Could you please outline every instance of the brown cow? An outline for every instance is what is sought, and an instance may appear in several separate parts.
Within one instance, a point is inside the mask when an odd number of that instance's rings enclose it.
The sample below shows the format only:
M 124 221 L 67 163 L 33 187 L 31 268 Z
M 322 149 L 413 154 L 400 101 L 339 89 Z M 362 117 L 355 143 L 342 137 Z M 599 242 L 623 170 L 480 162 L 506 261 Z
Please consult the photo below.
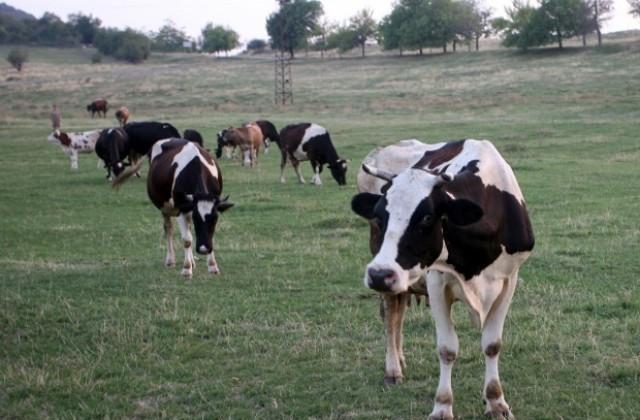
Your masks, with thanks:
M 115 112 L 115 116 L 119 123 L 121 127 L 125 125 L 128 121 L 130 117 L 130 113 L 128 109 L 124 106 L 122 106 Z
M 100 117 L 102 112 L 103 119 L 104 118 L 106 118 L 106 113 L 108 109 L 108 104 L 107 100 L 103 98 L 99 98 L 92 102 L 91 104 L 87 105 L 87 111 L 90 111 L 92 114 L 92 118 L 94 118 L 95 113 L 98 113 L 99 118 Z
M 263 141 L 263 135 L 259 126 L 252 124 L 243 127 L 230 127 L 223 133 L 223 140 L 226 145 L 231 146 L 238 146 L 241 148 L 243 156 L 243 166 L 248 163 L 254 168 L 258 162 L 258 150 Z

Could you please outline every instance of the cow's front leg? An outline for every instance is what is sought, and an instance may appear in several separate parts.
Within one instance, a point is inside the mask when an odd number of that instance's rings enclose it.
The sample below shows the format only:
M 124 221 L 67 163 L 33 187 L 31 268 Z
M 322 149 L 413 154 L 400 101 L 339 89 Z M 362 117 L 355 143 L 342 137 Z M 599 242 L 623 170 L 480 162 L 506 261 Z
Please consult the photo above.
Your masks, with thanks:
M 311 184 L 318 185 L 322 185 L 322 183 L 320 179 L 320 175 L 321 165 L 316 162 L 312 162 L 312 167 L 314 172 L 314 176 L 312 177 Z
M 495 289 L 493 294 L 498 296 L 483 326 L 482 333 L 481 344 L 485 359 L 485 377 L 483 393 L 483 400 L 485 407 L 485 415 L 490 416 L 495 419 L 513 419 L 513 416 L 507 403 L 504 397 L 499 376 L 498 363 L 499 355 L 502 345 L 502 335 L 504 323 L 516 286 L 518 275 L 517 271 L 510 278 L 505 281 L 496 281 L 494 284 L 502 286 Z
M 430 271 L 427 275 L 427 287 L 430 305 L 436 329 L 437 341 L 437 349 L 440 367 L 440 376 L 435 398 L 433 411 L 427 419 L 432 420 L 453 420 L 453 394 L 451 384 L 452 369 L 459 350 L 459 341 L 454 329 L 453 321 L 451 315 L 451 307 L 453 303 L 452 293 L 447 290 L 448 286 L 441 279 L 442 274 L 436 271 Z
M 189 213 L 186 214 L 182 213 L 178 216 L 178 223 L 180 228 L 182 240 L 183 241 L 185 257 L 181 274 L 186 277 L 191 277 L 193 273 L 193 269 L 195 266 L 195 261 L 192 249 L 192 242 L 193 240 L 191 232 L 191 217 Z
M 78 155 L 77 150 L 73 149 L 71 149 L 70 160 L 71 158 L 71 169 L 76 170 L 78 169 Z
M 175 256 L 173 244 L 173 229 L 171 220 L 170 216 L 163 214 L 163 221 L 164 221 L 163 225 L 167 247 L 167 251 L 165 263 L 165 267 L 173 267 L 175 264 Z
M 385 363 L 384 383 L 388 385 L 399 383 L 403 380 L 402 368 L 406 366 L 403 350 L 403 333 L 402 329 L 407 306 L 410 295 L 409 293 L 403 293 L 398 295 L 385 294 L 381 295 L 381 315 L 385 324 L 387 343 Z
M 212 242 L 212 249 L 211 253 L 209 253 L 207 258 L 208 270 L 209 273 L 215 275 L 220 274 L 220 271 L 217 264 L 214 253 L 213 248 L 213 240 Z

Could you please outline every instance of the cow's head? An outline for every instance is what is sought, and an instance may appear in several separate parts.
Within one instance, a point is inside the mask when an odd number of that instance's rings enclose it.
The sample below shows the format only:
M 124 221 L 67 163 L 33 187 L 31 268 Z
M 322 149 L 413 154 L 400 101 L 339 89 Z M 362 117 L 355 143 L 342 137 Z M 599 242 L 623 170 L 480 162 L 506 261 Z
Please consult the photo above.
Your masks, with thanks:
M 338 183 L 340 185 L 346 185 L 347 161 L 343 159 L 339 159 L 334 163 L 329 165 L 330 170 L 333 177 Z
M 441 255 L 443 248 L 442 223 L 451 223 L 462 227 L 478 221 L 482 216 L 482 208 L 467 199 L 455 199 L 442 188 L 454 180 L 453 175 L 444 173 L 437 175 L 420 168 L 409 168 L 396 176 L 362 165 L 366 172 L 389 181 L 383 195 L 368 193 L 362 193 L 355 196 L 352 201 L 352 208 L 354 212 L 376 224 L 382 233 L 382 241 L 378 252 L 365 269 L 365 286 L 381 292 L 399 293 L 407 291 L 411 280 L 427 268 L 432 266 Z
M 217 133 L 217 147 L 215 153 L 216 157 L 219 158 L 222 156 L 222 152 L 223 148 L 226 144 L 225 138 L 224 137 L 227 131 L 225 128 Z
M 196 237 L 196 244 L 195 251 L 201 254 L 208 254 L 212 252 L 213 246 L 213 238 L 219 214 L 231 208 L 234 204 L 227 202 L 228 196 L 222 197 L 212 194 L 196 194 L 187 196 L 187 201 L 180 206 L 180 213 L 187 213 L 192 212 L 192 216 Z

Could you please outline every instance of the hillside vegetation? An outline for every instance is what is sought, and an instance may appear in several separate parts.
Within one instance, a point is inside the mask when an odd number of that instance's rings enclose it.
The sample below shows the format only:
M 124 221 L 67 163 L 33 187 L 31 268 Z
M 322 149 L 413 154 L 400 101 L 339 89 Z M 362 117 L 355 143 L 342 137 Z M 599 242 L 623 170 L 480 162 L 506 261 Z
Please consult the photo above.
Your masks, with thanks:
M 0 418 L 425 418 L 430 411 L 439 375 L 433 323 L 427 306 L 412 305 L 405 324 L 405 383 L 391 387 L 382 385 L 385 341 L 377 294 L 362 286 L 363 269 L 369 260 L 368 224 L 350 211 L 358 164 L 372 148 L 412 137 L 427 142 L 466 138 L 491 139 L 512 166 L 526 199 L 537 240 L 533 255 L 522 268 L 520 282 L 505 327 L 500 373 L 507 401 L 519 419 L 629 419 L 637 416 L 640 383 L 639 182 L 640 141 L 638 127 L 640 40 L 635 36 L 606 41 L 602 48 L 547 49 L 524 54 L 497 48 L 482 52 L 397 57 L 384 54 L 326 59 L 300 57 L 292 62 L 293 106 L 274 106 L 274 62 L 268 56 L 219 59 L 204 55 L 154 54 L 148 62 L 135 66 L 112 62 L 90 65 L 91 49 L 29 49 L 29 61 L 20 76 L 6 64 L 0 66 L 0 164 L 3 179 L 0 194 Z M 263 117 L 278 126 L 309 120 L 327 127 L 341 157 L 351 159 L 347 187 L 338 187 L 325 168 L 320 187 L 297 184 L 292 168 L 286 168 L 287 184 L 279 184 L 279 152 L 275 144 L 254 169 L 220 158 L 225 193 L 236 206 L 221 216 L 214 243 L 221 276 L 209 276 L 201 258 L 192 279 L 182 279 L 178 269 L 166 269 L 161 216 L 147 198 L 144 176 L 112 192 L 93 156 L 80 155 L 78 171 L 70 171 L 68 157 L 44 139 L 50 132 L 49 112 L 53 103 L 61 105 L 63 130 L 78 131 L 115 125 L 115 107 L 126 104 L 135 120 L 169 121 L 179 129 L 194 128 L 204 134 L 206 147 L 215 148 L 215 133 L 229 125 Z M 484 369 L 478 334 L 461 305 L 454 306 L 461 350 L 453 372 L 454 412 L 461 419 L 482 419 L 481 389 Z M 106 119 L 91 119 L 85 106 L 98 96 L 113 104 Z M 303 174 L 310 179 L 310 165 L 302 163 Z

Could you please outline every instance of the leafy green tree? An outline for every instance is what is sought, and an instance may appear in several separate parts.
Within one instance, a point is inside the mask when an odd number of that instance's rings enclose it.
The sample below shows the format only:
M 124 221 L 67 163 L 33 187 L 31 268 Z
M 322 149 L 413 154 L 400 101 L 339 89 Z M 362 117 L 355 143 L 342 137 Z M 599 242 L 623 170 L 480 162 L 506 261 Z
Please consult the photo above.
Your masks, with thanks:
M 239 35 L 234 31 L 230 29 L 226 29 L 219 25 L 214 27 L 212 23 L 208 23 L 202 30 L 202 49 L 207 52 L 219 54 L 222 50 L 226 53 L 231 50 L 240 46 L 239 39 Z
M 378 36 L 379 30 L 377 22 L 373 18 L 373 12 L 369 9 L 363 9 L 350 19 L 350 27 L 355 36 L 357 45 L 360 45 L 362 57 L 365 57 L 365 46 L 368 39 Z
M 97 18 L 93 18 L 92 15 L 87 16 L 80 13 L 75 14 L 70 14 L 68 17 L 68 24 L 75 32 L 79 37 L 81 42 L 86 45 L 92 44 L 93 40 L 101 25 L 101 20 Z
M 399 7 L 395 7 L 390 14 L 383 18 L 379 26 L 379 33 L 383 49 L 388 50 L 398 49 L 402 55 L 404 44 L 402 34 L 403 25 L 407 20 L 404 14 L 405 9 Z
M 167 20 L 163 26 L 157 32 L 153 32 L 150 34 L 151 44 L 151 49 L 156 51 L 169 52 L 173 52 L 182 51 L 184 42 L 190 40 L 189 38 L 183 30 L 177 28 L 174 22 Z
M 266 25 L 267 32 L 270 37 L 271 47 L 280 51 L 284 51 L 288 52 L 291 58 L 294 58 L 295 50 L 305 48 L 308 43 L 308 38 L 317 32 L 318 20 L 323 13 L 322 3 L 317 0 L 280 0 L 280 6 L 279 10 L 273 13 L 267 18 Z
M 248 51 L 259 53 L 263 52 L 266 48 L 268 43 L 264 40 L 260 39 L 253 39 L 248 42 L 246 47 Z
M 340 55 L 354 48 L 359 45 L 358 35 L 351 26 L 343 25 L 335 28 L 328 36 L 326 42 L 326 47 L 329 49 L 336 49 Z
M 30 32 L 30 37 L 29 41 L 40 45 L 59 46 L 67 46 L 77 44 L 78 38 L 70 26 L 69 26 L 62 21 L 60 17 L 52 13 L 46 12 L 41 18 L 37 20 L 37 24 L 35 30 Z
M 502 44 L 507 47 L 516 47 L 525 50 L 531 46 L 527 38 L 529 35 L 526 30 L 536 9 L 527 2 L 522 0 L 512 0 L 512 6 L 505 9 L 508 18 L 496 18 L 491 21 L 491 25 L 495 32 L 503 38 Z
M 138 63 L 148 58 L 150 54 L 150 40 L 143 34 L 134 30 L 129 28 L 123 31 L 112 28 L 106 28 L 100 30 L 96 35 L 94 39 L 94 45 L 101 54 L 113 56 L 115 58 L 133 63 Z
M 24 63 L 28 61 L 28 54 L 25 50 L 19 49 L 13 49 L 8 53 L 7 59 L 12 66 L 19 72 L 21 72 L 24 65 Z
M 591 32 L 596 31 L 598 40 L 598 46 L 602 45 L 602 35 L 601 31 L 603 23 L 610 18 L 610 13 L 613 12 L 613 0 L 586 0 L 586 4 L 590 9 L 593 16 L 593 21 L 590 26 L 585 27 L 583 38 L 583 45 L 586 45 L 586 34 Z
M 627 0 L 631 9 L 630 12 L 631 15 L 637 18 L 640 18 L 640 0 Z
M 563 47 L 563 40 L 576 36 L 582 35 L 587 28 L 592 28 L 593 21 L 588 8 L 583 0 L 541 0 L 541 6 L 536 12 L 536 21 L 540 26 L 532 30 L 550 31 L 561 50 Z M 539 39 L 546 39 L 546 37 L 541 35 Z

